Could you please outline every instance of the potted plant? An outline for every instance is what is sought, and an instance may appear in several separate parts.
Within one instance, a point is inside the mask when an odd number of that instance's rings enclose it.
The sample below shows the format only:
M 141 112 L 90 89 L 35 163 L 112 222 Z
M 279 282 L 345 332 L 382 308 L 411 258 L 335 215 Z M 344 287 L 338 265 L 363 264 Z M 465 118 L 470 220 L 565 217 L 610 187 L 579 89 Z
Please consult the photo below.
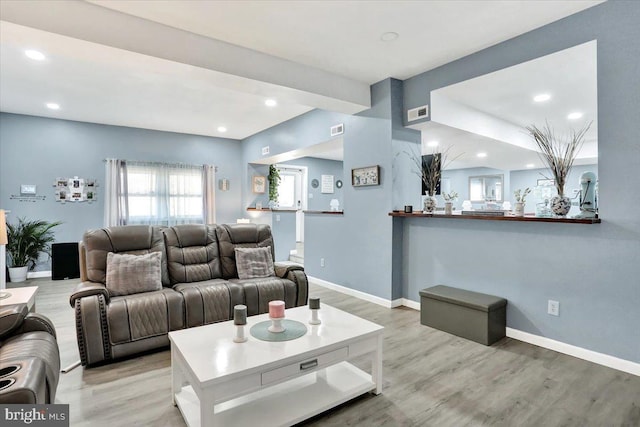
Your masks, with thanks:
M 531 193 L 531 189 L 528 187 L 524 190 L 518 189 L 514 192 L 515 200 L 516 200 L 515 207 L 515 216 L 524 216 L 524 207 L 526 203 L 526 196 Z
M 448 193 L 442 193 L 442 195 L 445 201 L 445 214 L 448 215 L 452 215 L 453 207 L 452 208 L 453 202 L 453 201 L 457 200 L 458 194 L 457 192 L 453 191 L 452 191 Z
M 17 224 L 14 225 L 7 222 L 8 243 L 6 249 L 9 256 L 9 274 L 12 282 L 20 282 L 26 280 L 27 271 L 34 268 L 41 253 L 45 253 L 50 255 L 50 244 L 54 242 L 54 233 L 51 229 L 61 224 L 60 222 L 49 222 L 41 220 L 28 221 L 23 218 L 19 218 Z
M 281 179 L 278 169 L 274 165 L 270 165 L 269 168 L 268 183 L 269 181 L 269 207 L 272 209 L 277 207 L 278 201 L 278 186 Z
M 557 192 L 557 196 L 551 199 L 551 208 L 555 215 L 562 217 L 566 216 L 571 207 L 571 200 L 565 196 L 564 191 L 566 180 L 577 156 L 584 142 L 584 137 L 591 125 L 591 121 L 583 128 L 577 131 L 572 129 L 568 137 L 558 138 L 548 123 L 541 129 L 533 125 L 526 128 L 535 141 L 540 151 L 539 155 L 542 161 L 547 164 L 553 176 L 554 182 Z

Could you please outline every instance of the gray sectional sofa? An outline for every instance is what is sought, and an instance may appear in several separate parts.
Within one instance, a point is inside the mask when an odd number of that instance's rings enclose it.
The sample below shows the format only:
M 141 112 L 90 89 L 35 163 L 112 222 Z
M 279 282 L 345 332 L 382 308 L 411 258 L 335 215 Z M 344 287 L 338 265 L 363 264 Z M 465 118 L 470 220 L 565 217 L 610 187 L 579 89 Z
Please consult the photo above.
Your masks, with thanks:
M 265 313 L 271 300 L 283 300 L 288 308 L 307 304 L 308 282 L 302 266 L 291 263 L 274 263 L 274 276 L 239 279 L 236 264 L 235 248 L 270 248 L 274 257 L 274 242 L 269 226 L 257 224 L 197 225 L 190 224 L 163 228 L 147 226 L 123 226 L 86 231 L 80 244 L 81 282 L 70 297 L 70 304 L 75 309 L 77 339 L 82 365 L 89 366 L 169 345 L 167 332 L 232 319 L 234 304 L 246 304 L 249 315 Z M 108 253 L 142 255 L 156 253 L 161 255 L 161 284 L 158 289 L 124 295 L 107 287 L 107 259 L 114 256 Z M 132 282 L 146 273 L 140 271 L 129 275 Z

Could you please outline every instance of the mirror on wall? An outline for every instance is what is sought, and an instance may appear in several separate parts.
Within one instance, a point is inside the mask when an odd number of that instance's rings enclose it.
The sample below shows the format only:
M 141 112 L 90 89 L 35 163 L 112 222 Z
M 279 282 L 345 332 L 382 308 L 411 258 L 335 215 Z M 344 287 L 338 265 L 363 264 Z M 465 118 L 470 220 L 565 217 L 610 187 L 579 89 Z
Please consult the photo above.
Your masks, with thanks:
M 469 200 L 473 203 L 498 202 L 500 203 L 504 201 L 504 175 L 484 175 L 482 176 L 473 176 L 469 177 Z

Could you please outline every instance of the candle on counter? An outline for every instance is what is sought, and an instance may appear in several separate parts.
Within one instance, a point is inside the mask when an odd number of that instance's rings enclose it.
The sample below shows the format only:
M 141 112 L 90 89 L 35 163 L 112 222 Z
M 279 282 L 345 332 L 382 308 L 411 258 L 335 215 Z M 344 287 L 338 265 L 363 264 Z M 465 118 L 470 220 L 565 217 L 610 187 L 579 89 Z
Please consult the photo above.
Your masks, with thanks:
M 234 324 L 237 325 L 246 325 L 247 323 L 247 309 L 246 305 L 235 305 L 234 308 Z
M 277 300 L 269 302 L 269 316 L 272 318 L 284 318 L 285 316 L 285 305 L 284 301 Z
M 320 309 L 320 299 L 319 297 L 315 297 L 313 298 L 309 298 L 309 308 L 313 310 L 314 309 Z

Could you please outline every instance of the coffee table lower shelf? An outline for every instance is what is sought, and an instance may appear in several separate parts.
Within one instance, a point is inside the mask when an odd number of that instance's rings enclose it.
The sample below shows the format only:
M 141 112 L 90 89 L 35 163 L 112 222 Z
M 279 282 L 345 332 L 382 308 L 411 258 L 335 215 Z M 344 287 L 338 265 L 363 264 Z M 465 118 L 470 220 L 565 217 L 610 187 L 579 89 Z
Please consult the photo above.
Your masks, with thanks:
M 377 388 L 370 375 L 347 362 L 342 362 L 318 371 L 227 401 L 215 405 L 214 412 L 215 424 L 221 426 L 289 426 L 309 418 Z M 200 426 L 200 401 L 191 386 L 185 386 L 175 396 L 175 401 L 189 427 Z

